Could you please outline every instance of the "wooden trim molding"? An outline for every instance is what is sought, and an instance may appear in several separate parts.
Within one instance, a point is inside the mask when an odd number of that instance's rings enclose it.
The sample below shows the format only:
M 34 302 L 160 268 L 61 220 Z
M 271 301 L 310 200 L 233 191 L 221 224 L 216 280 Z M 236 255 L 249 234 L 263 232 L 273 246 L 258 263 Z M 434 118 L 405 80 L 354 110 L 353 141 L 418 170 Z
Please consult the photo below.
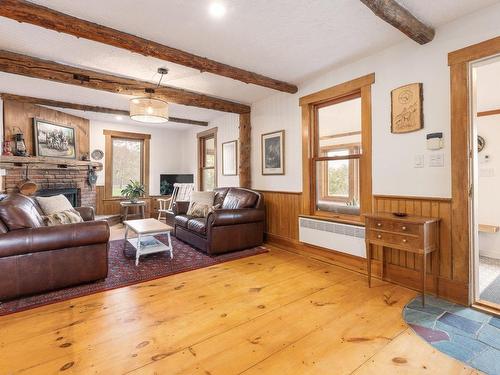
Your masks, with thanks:
M 302 157 L 303 179 L 302 213 L 308 215 L 316 215 L 314 198 L 315 194 L 315 189 L 313 180 L 315 172 L 314 158 L 318 156 L 314 151 L 318 146 L 316 142 L 316 117 L 317 107 L 328 103 L 356 97 L 361 97 L 361 128 L 362 138 L 361 143 L 362 154 L 360 158 L 360 188 L 361 214 L 371 212 L 372 206 L 372 140 L 371 129 L 372 125 L 371 102 L 371 86 L 375 81 L 375 74 L 373 73 L 303 97 L 299 101 L 302 111 Z M 344 217 L 344 215 L 330 215 L 324 212 L 324 216 L 342 220 L 356 220 L 352 217 Z
M 362 87 L 372 85 L 375 81 L 375 73 L 372 73 L 340 84 L 320 91 L 309 95 L 304 96 L 299 99 L 299 105 L 301 106 L 315 104 L 315 105 L 320 104 L 324 101 L 330 100 L 351 94 L 355 93 L 355 92 L 360 90 Z
M 131 132 L 127 132 L 111 130 L 104 129 L 103 131 L 103 135 L 118 138 L 140 139 L 151 139 L 151 135 L 149 134 L 135 133 Z
M 78 18 L 31 2 L 20 0 L 1 0 L 0 15 L 20 22 L 24 22 L 48 29 L 120 48 L 145 56 L 149 56 L 192 68 L 203 72 L 207 72 L 234 79 L 245 83 L 249 83 L 289 93 L 296 93 L 299 89 L 294 85 L 212 60 L 174 48 L 124 32 Z
M 449 53 L 448 56 L 448 65 L 450 66 L 459 64 L 464 63 L 469 63 L 473 61 L 488 57 L 493 56 L 500 53 L 500 36 L 469 46 L 463 48 Z
M 470 65 L 473 61 L 495 55 L 500 54 L 500 36 L 492 39 L 454 51 L 448 54 L 448 62 L 450 67 L 451 135 L 452 198 L 451 205 L 451 222 L 453 230 L 451 239 L 452 257 L 452 279 L 464 284 L 468 295 L 467 300 L 468 305 L 474 302 L 472 294 L 471 264 L 473 241 L 470 235 L 470 229 L 471 201 L 469 193 L 471 185 L 471 171 L 470 157 L 472 149 L 471 134 L 471 119 L 469 94 L 470 90 Z
M 170 86 L 158 86 L 154 83 L 128 78 L 76 67 L 3 50 L 0 50 L 0 71 L 8 73 L 46 80 L 125 95 L 136 96 L 145 96 L 145 89 L 153 89 L 155 98 L 173 103 L 240 114 L 250 112 L 250 106 L 211 96 Z
M 202 191 L 203 183 L 203 175 L 202 171 L 204 168 L 204 155 L 205 139 L 210 138 L 214 138 L 214 186 L 217 187 L 217 183 L 218 179 L 217 177 L 218 173 L 217 162 L 217 134 L 219 128 L 216 127 L 197 133 L 197 180 L 198 190 Z
M 389 195 L 374 194 L 373 197 L 376 199 L 391 199 L 402 200 L 407 199 L 425 201 L 423 200 L 428 200 L 446 202 L 451 202 L 451 198 L 435 197 L 414 196 Z
M 485 111 L 477 112 L 477 117 L 489 116 L 494 115 L 500 115 L 500 108 L 498 109 L 491 110 Z
M 103 134 L 105 137 L 105 188 L 104 186 L 105 194 L 104 193 L 105 199 L 113 199 L 112 189 L 112 177 L 113 155 L 113 138 L 119 138 L 139 140 L 143 140 L 142 149 L 142 170 L 141 172 L 142 182 L 145 188 L 145 198 L 149 197 L 150 175 L 150 143 L 151 135 L 138 133 L 124 132 L 104 129 Z

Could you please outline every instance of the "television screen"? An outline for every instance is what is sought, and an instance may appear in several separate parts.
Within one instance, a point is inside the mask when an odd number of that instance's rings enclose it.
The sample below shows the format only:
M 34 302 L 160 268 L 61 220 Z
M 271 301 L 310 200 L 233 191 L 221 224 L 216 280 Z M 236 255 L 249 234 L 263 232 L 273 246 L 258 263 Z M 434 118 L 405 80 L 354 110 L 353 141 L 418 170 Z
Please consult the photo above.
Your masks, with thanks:
M 160 195 L 170 195 L 173 193 L 174 183 L 194 183 L 194 174 L 160 174 Z

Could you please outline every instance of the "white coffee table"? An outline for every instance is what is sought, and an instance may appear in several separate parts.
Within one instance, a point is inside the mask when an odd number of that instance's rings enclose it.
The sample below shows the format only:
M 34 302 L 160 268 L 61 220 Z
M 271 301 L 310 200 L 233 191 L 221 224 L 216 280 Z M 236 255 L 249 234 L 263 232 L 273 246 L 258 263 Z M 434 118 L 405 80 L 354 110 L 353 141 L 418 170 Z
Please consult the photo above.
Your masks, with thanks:
M 123 222 L 126 228 L 125 235 L 125 243 L 128 241 L 136 250 L 136 259 L 135 261 L 136 267 L 139 263 L 139 257 L 143 255 L 167 251 L 170 253 L 170 258 L 173 259 L 173 251 L 170 234 L 170 227 L 156 219 L 152 218 L 147 219 L 129 220 Z M 166 234 L 168 239 L 168 245 L 166 245 L 154 237 L 154 235 Z M 129 229 L 136 233 L 138 237 L 129 239 L 128 234 Z M 124 247 L 124 253 L 125 251 L 125 245 Z

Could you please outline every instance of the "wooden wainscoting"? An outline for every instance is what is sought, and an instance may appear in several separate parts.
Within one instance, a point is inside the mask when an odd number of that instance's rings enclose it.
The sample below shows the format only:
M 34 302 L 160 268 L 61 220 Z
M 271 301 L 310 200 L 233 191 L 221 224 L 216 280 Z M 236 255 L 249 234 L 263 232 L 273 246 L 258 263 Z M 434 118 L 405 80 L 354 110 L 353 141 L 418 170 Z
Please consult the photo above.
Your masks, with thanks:
M 298 231 L 298 217 L 301 212 L 302 204 L 302 193 L 298 192 L 289 192 L 265 191 L 259 190 L 259 192 L 263 194 L 266 207 L 266 233 L 269 238 L 298 241 L 299 236 Z
M 431 256 L 427 264 L 428 273 L 437 276 L 437 284 L 432 276 L 427 278 L 427 290 L 431 293 L 467 305 L 468 293 L 468 286 L 463 280 L 463 275 L 454 273 L 454 264 L 462 260 L 455 258 L 452 250 L 451 207 L 451 199 L 374 195 L 373 200 L 373 212 L 404 212 L 412 214 L 440 218 L 440 251 Z M 267 241 L 293 252 L 297 252 L 342 266 L 359 272 L 366 273 L 366 263 L 365 259 L 305 244 L 299 242 L 298 227 L 298 218 L 301 213 L 302 205 L 302 194 L 293 192 L 260 191 L 264 196 L 266 207 L 266 235 Z M 385 275 L 387 280 L 416 289 L 419 289 L 419 262 L 415 262 L 415 256 L 401 251 L 385 248 Z M 379 246 L 374 252 L 374 259 L 372 267 L 375 277 L 380 277 L 381 273 L 380 255 L 382 250 Z
M 96 200 L 96 215 L 114 215 L 121 214 L 121 208 L 119 203 L 122 199 L 105 199 L 105 190 L 104 186 L 95 186 L 97 195 Z M 149 217 L 158 218 L 158 213 L 159 206 L 158 199 L 161 198 L 168 198 L 168 196 L 151 196 L 142 199 L 140 199 L 146 201 L 145 216 Z

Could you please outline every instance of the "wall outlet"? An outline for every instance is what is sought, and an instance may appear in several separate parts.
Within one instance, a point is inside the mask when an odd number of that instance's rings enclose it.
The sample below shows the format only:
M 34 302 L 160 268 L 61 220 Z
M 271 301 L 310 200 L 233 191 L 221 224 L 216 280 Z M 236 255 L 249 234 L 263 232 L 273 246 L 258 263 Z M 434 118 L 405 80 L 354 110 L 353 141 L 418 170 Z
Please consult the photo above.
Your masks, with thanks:
M 414 168 L 424 168 L 425 164 L 425 162 L 424 155 L 420 155 L 422 154 L 418 155 L 415 155 L 414 162 Z
M 432 167 L 444 167 L 444 154 L 440 153 L 438 154 L 434 154 L 430 155 L 429 160 L 429 166 Z

